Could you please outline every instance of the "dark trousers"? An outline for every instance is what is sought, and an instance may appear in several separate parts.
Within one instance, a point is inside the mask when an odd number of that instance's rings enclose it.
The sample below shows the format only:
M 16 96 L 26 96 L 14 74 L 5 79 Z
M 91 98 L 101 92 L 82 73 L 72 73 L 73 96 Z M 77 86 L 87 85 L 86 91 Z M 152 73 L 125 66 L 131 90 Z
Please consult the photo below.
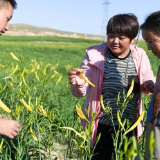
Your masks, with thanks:
M 113 127 L 105 125 L 99 123 L 98 125 L 97 136 L 100 132 L 101 133 L 101 137 L 94 151 L 94 157 L 93 155 L 92 160 L 111 160 L 112 158 L 112 153 L 114 158 L 114 156 L 113 152 L 114 152 L 113 140 L 112 136 L 115 135 Z M 130 133 L 126 136 L 129 137 L 133 136 L 133 133 L 135 132 L 128 132 Z M 115 127 L 117 131 L 118 128 L 119 127 Z

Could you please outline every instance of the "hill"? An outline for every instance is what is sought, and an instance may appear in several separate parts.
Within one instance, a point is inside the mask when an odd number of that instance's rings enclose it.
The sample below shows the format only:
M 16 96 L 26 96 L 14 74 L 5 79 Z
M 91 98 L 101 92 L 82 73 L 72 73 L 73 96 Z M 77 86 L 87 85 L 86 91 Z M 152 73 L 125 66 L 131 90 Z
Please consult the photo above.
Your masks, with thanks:
M 86 34 L 75 33 L 62 31 L 49 28 L 38 27 L 26 24 L 10 24 L 10 28 L 8 32 L 7 31 L 5 35 L 16 36 L 50 36 L 67 37 L 82 38 L 91 39 L 102 40 L 103 38 L 103 36 L 92 35 Z

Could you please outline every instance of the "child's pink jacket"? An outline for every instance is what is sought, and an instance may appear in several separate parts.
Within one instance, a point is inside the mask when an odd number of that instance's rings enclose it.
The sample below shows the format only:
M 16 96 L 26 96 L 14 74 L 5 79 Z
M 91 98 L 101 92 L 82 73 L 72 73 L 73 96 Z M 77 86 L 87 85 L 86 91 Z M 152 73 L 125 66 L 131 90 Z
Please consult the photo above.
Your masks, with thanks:
M 86 83 L 83 86 L 71 85 L 71 91 L 73 95 L 77 97 L 81 97 L 86 96 L 85 105 L 84 103 L 83 110 L 84 114 L 88 108 L 89 106 L 89 110 L 88 119 L 92 118 L 91 117 L 91 112 L 96 112 L 97 114 L 93 128 L 92 141 L 91 146 L 92 148 L 95 142 L 98 124 L 99 117 L 103 114 L 102 113 L 100 109 L 100 98 L 102 86 L 103 77 L 104 73 L 104 68 L 105 52 L 107 48 L 107 43 L 104 43 L 99 45 L 90 47 L 86 51 L 87 53 L 81 64 L 81 68 L 87 69 L 85 72 L 85 74 L 88 78 L 96 87 L 92 87 Z M 135 64 L 135 65 L 139 80 L 140 84 L 140 94 L 139 99 L 137 105 L 139 112 L 139 116 L 142 112 L 141 97 L 142 88 L 142 85 L 145 81 L 150 80 L 155 81 L 151 67 L 148 57 L 143 49 L 139 48 L 135 45 L 134 44 L 130 46 L 131 53 Z M 137 128 L 137 138 L 142 134 L 143 130 L 143 128 L 141 124 L 139 124 Z M 83 126 L 85 127 L 85 122 L 82 121 Z

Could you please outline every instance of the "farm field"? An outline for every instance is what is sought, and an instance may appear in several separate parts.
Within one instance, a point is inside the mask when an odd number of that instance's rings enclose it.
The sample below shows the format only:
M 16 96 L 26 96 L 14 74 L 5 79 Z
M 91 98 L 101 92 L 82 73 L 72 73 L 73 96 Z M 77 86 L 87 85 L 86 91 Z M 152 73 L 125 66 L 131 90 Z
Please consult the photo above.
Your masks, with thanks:
M 26 160 L 30 159 L 41 160 L 54 160 L 74 159 L 78 160 L 86 159 L 86 156 L 91 154 L 89 146 L 91 133 L 87 131 L 88 138 L 81 129 L 79 115 L 78 117 L 76 110 L 76 106 L 80 108 L 83 104 L 84 98 L 79 99 L 72 96 L 70 92 L 67 75 L 68 71 L 79 66 L 83 57 L 84 57 L 86 48 L 90 46 L 102 43 L 103 41 L 82 39 L 55 37 L 22 37 L 24 36 L 15 37 L 1 36 L 0 41 L 0 98 L 8 107 L 11 111 L 9 114 L 2 109 L 0 109 L 0 116 L 10 118 L 17 120 L 21 125 L 21 130 L 19 135 L 15 139 L 11 140 L 7 139 L 6 137 L 0 136 L 0 160 L 13 160 L 11 159 L 20 160 Z M 147 53 L 150 59 L 155 77 L 157 72 L 160 61 L 149 52 Z M 148 109 L 148 102 L 150 101 L 150 97 L 143 96 L 143 101 L 144 109 Z M 140 143 L 140 152 L 144 153 L 144 146 L 145 136 L 142 136 Z M 147 51 L 146 45 L 143 41 L 139 41 L 138 45 L 142 47 Z

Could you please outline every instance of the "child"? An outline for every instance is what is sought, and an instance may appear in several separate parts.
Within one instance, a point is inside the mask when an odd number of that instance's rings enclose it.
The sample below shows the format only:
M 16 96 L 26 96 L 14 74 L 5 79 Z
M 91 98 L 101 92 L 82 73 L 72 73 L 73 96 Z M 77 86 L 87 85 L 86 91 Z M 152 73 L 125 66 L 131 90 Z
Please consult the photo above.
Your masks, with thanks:
M 160 71 L 159 69 L 157 76 L 156 85 L 155 83 L 154 93 L 152 99 L 154 101 L 153 104 L 151 100 L 151 102 L 148 113 L 147 117 L 146 132 L 146 151 L 145 156 L 146 160 L 150 160 L 151 157 L 149 149 L 149 139 L 151 131 L 154 131 L 154 135 L 156 140 L 156 145 L 154 149 L 153 156 L 153 160 L 160 160 L 160 121 L 157 121 L 157 118 L 159 117 L 155 117 L 155 115 L 158 116 L 158 110 L 158 109 L 160 105 L 159 100 L 160 100 L 158 96 L 158 100 L 156 94 L 157 93 L 159 93 L 160 87 L 160 82 L 159 75 L 160 77 L 159 71 Z M 142 34 L 143 38 L 146 42 L 148 46 L 148 49 L 151 50 L 154 55 L 158 57 L 156 58 L 160 58 L 160 11 L 158 11 L 151 14 L 147 17 L 145 21 L 141 26 Z M 153 122 L 153 118 L 155 119 Z M 157 109 L 157 112 L 154 111 L 156 111 Z
M 77 97 L 81 97 L 86 95 L 86 100 L 83 109 L 84 113 L 89 107 L 89 111 L 88 118 L 90 119 L 93 112 L 97 113 L 93 129 L 92 142 L 91 148 L 93 148 L 97 134 L 101 133 L 101 137 L 98 143 L 94 152 L 96 156 L 93 156 L 92 160 L 110 160 L 114 149 L 112 136 L 113 132 L 113 125 L 110 119 L 110 115 L 106 114 L 100 106 L 100 95 L 103 94 L 104 105 L 107 106 L 108 102 L 112 109 L 112 113 L 113 117 L 114 125 L 117 129 L 119 124 L 117 120 L 117 110 L 120 109 L 116 102 L 117 96 L 120 92 L 121 98 L 121 104 L 123 97 L 123 92 L 127 93 L 127 92 L 131 84 L 132 77 L 135 81 L 134 90 L 133 88 L 134 97 L 129 103 L 123 115 L 123 119 L 128 119 L 132 123 L 136 122 L 135 121 L 136 114 L 140 115 L 142 111 L 141 102 L 141 92 L 149 93 L 153 91 L 154 83 L 154 77 L 151 68 L 149 60 L 144 50 L 139 48 L 134 44 L 134 40 L 138 33 L 139 27 L 138 21 L 136 16 L 132 14 L 119 14 L 112 17 L 109 21 L 107 27 L 107 44 L 106 42 L 102 44 L 90 47 L 87 49 L 87 53 L 81 64 L 81 69 L 74 69 L 68 73 L 69 75 L 69 81 L 71 85 L 71 91 L 73 95 Z M 84 73 L 87 78 L 96 86 L 92 88 L 80 75 L 80 71 Z M 141 125 L 138 125 L 137 132 L 137 136 L 140 136 L 142 134 L 142 130 Z
M 0 35 L 1 35 L 6 32 L 9 28 L 9 22 L 12 17 L 13 13 L 13 9 L 15 9 L 17 5 L 16 1 L 14 0 L 0 0 Z M 19 133 L 20 129 L 20 125 L 15 121 L 14 120 L 0 119 L 0 134 L 4 135 L 12 139 Z

